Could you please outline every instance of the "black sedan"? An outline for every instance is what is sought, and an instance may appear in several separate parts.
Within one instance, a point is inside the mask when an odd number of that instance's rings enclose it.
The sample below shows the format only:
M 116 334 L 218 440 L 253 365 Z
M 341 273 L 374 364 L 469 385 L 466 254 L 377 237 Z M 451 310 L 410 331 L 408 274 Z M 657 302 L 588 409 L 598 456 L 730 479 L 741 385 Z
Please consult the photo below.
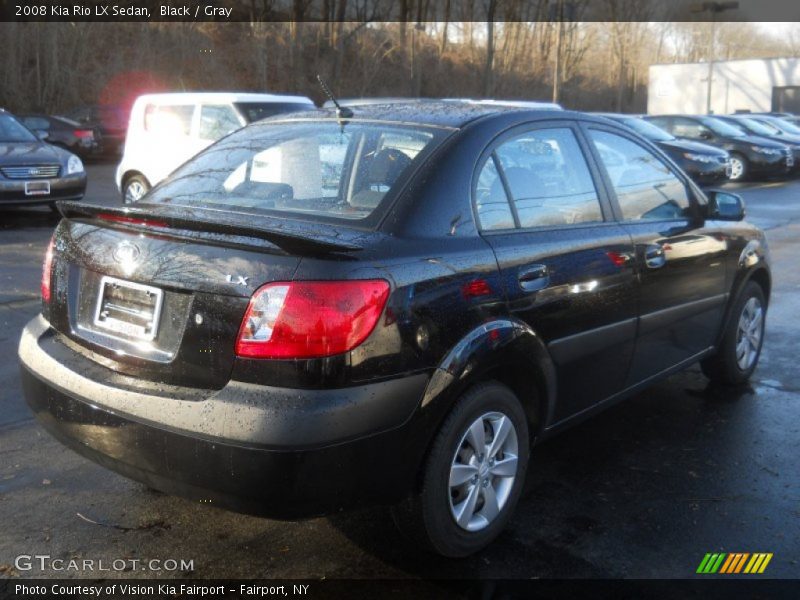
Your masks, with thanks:
M 61 147 L 85 159 L 91 158 L 99 154 L 101 150 L 98 133 L 94 128 L 82 125 L 75 121 L 62 117 L 39 114 L 16 114 L 17 118 L 29 129 L 35 133 L 42 132 L 47 134 L 46 141 L 51 144 Z
M 686 140 L 681 140 L 653 124 L 637 116 L 621 114 L 606 113 L 601 116 L 612 119 L 629 127 L 659 147 L 675 162 L 697 182 L 701 184 L 710 184 L 727 180 L 730 173 L 729 156 L 728 152 L 707 144 Z
M 102 154 L 109 156 L 118 156 L 122 154 L 124 146 L 130 113 L 129 109 L 116 105 L 102 104 L 100 105 L 90 105 L 78 107 L 68 112 L 65 116 L 70 119 L 99 132 Z
M 740 181 L 752 177 L 776 177 L 789 173 L 794 165 L 794 155 L 788 146 L 760 136 L 749 135 L 740 128 L 725 122 L 718 118 L 701 115 L 661 115 L 644 117 L 650 122 L 679 138 L 702 142 L 729 151 L 731 164 L 730 181 Z
M 794 172 L 800 171 L 800 134 L 787 133 L 774 125 L 762 121 L 749 115 L 720 116 L 715 117 L 731 125 L 738 127 L 743 130 L 746 134 L 756 136 L 785 144 L 791 148 L 794 156 Z
M 470 555 L 489 544 L 508 525 L 521 494 L 533 445 L 658 380 L 698 362 L 711 381 L 729 385 L 746 383 L 758 365 L 772 280 L 764 233 L 746 221 L 741 197 L 721 191 L 703 192 L 657 148 L 625 126 L 576 112 L 445 102 L 306 111 L 254 123 L 224 138 L 189 160 L 135 205 L 120 207 L 61 202 L 62 215 L 43 263 L 42 310 L 24 329 L 19 345 L 24 394 L 40 422 L 63 443 L 102 465 L 161 490 L 235 509 L 282 518 L 310 517 L 365 504 L 394 505 L 395 520 L 419 547 L 453 557 Z
M 74 200 L 83 198 L 86 186 L 86 175 L 83 164 L 79 157 L 63 149 L 46 143 L 34 134 L 9 113 L 0 109 L 0 206 L 47 204 L 54 208 L 54 201 L 64 199 Z

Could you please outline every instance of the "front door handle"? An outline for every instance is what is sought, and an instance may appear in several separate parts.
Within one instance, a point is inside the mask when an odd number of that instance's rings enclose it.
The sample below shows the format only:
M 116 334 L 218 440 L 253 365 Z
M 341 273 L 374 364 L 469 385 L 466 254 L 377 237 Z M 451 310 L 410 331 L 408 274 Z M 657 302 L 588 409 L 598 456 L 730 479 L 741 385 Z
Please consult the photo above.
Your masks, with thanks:
M 545 288 L 550 284 L 549 270 L 546 264 L 534 264 L 521 268 L 518 275 L 518 280 L 521 290 L 528 292 L 534 292 Z
M 645 247 L 644 256 L 646 266 L 651 269 L 655 269 L 663 267 L 666 263 L 666 257 L 665 252 L 662 246 L 657 244 L 652 244 Z

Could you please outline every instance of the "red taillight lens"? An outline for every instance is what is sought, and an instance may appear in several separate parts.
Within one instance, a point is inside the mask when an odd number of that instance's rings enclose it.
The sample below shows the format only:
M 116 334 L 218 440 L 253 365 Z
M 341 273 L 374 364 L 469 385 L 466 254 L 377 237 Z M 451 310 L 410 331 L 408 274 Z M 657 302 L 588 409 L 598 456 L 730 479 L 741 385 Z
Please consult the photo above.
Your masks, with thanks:
M 73 133 L 76 137 L 80 139 L 84 139 L 93 138 L 95 133 L 91 130 L 74 130 Z
M 51 296 L 51 279 L 52 265 L 54 250 L 55 237 L 52 237 L 49 244 L 44 258 L 41 282 L 41 294 L 43 302 L 49 303 Z
M 260 358 L 309 358 L 329 356 L 346 352 L 361 344 L 373 330 L 383 310 L 389 294 L 389 284 L 382 280 L 272 283 L 259 288 L 251 299 L 240 330 L 236 345 L 236 354 L 241 357 Z

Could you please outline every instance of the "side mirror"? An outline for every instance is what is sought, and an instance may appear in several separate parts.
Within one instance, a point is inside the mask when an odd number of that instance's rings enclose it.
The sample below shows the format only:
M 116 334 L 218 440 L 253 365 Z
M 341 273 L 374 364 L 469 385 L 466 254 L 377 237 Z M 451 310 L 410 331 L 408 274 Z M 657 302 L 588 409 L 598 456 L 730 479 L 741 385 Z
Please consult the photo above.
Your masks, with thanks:
M 708 199 L 707 214 L 707 218 L 716 220 L 733 221 L 740 221 L 744 219 L 746 214 L 745 203 L 741 196 L 726 191 L 716 190 L 709 190 L 705 192 Z
M 711 132 L 707 130 L 701 130 L 699 133 L 699 137 L 700 139 L 709 140 L 713 138 L 713 136 Z
M 35 134 L 38 139 L 43 141 L 49 138 L 49 134 L 47 131 L 41 130 L 36 130 Z

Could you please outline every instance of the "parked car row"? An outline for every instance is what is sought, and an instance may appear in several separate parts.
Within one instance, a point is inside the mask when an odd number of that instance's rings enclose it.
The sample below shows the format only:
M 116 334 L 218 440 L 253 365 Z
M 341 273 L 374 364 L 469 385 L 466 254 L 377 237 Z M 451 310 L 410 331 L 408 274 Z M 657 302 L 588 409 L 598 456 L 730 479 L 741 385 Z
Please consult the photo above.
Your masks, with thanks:
M 748 179 L 765 179 L 793 174 L 800 165 L 794 155 L 800 147 L 786 137 L 771 135 L 765 130 L 759 129 L 757 122 L 747 123 L 749 119 L 740 115 L 730 116 L 686 115 L 657 115 L 643 118 L 678 138 L 716 147 L 729 152 L 730 172 L 730 181 L 742 181 Z

